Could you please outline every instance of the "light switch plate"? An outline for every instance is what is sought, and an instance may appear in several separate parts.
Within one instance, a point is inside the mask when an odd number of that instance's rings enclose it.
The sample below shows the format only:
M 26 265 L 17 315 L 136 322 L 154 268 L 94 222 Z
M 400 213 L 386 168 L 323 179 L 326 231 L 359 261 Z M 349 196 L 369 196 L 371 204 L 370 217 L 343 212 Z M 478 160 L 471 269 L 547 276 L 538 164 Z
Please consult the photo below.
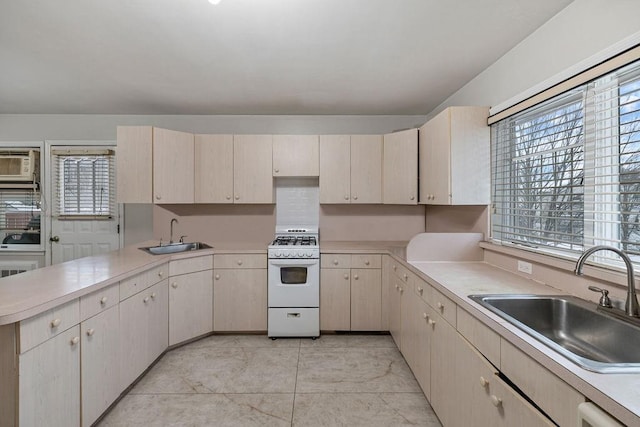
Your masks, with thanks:
M 518 271 L 528 274 L 532 274 L 532 265 L 531 263 L 519 260 L 518 263 Z

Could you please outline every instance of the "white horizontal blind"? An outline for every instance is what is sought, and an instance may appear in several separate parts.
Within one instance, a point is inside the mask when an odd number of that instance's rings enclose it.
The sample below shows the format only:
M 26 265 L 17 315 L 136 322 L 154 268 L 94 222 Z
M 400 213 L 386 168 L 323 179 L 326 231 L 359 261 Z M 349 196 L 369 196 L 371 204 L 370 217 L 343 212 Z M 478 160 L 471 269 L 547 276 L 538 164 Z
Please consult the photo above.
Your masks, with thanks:
M 115 207 L 115 172 L 113 151 L 107 150 L 86 153 L 60 150 L 54 152 L 52 165 L 54 169 L 56 201 L 54 215 L 63 218 L 109 218 L 114 215 Z
M 497 242 L 518 244 L 541 250 L 577 252 L 594 245 L 603 244 L 614 246 L 640 257 L 640 63 L 634 63 L 492 125 L 492 239 Z
M 39 245 L 40 241 L 41 195 L 37 189 L 29 190 L 6 190 L 4 189 L 0 191 L 0 239 L 3 244 L 7 245 L 11 244 L 28 245 Z

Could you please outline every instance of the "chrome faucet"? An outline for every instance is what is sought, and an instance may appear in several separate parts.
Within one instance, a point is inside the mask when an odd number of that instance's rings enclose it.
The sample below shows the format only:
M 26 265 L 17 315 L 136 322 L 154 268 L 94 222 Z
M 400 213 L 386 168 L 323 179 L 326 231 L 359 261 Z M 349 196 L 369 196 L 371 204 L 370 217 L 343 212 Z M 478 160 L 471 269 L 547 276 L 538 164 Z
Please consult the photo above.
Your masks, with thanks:
M 178 223 L 178 221 L 176 218 L 172 218 L 170 224 L 170 239 L 169 244 L 173 244 L 173 227 L 174 223 Z
M 622 251 L 614 247 L 599 245 L 585 250 L 578 260 L 574 272 L 577 275 L 582 275 L 582 268 L 587 258 L 595 252 L 606 250 L 611 251 L 620 256 L 626 265 L 627 273 L 627 297 L 625 305 L 625 312 L 627 316 L 640 317 L 639 312 L 639 304 L 637 299 L 635 286 L 634 271 L 632 263 L 629 257 Z

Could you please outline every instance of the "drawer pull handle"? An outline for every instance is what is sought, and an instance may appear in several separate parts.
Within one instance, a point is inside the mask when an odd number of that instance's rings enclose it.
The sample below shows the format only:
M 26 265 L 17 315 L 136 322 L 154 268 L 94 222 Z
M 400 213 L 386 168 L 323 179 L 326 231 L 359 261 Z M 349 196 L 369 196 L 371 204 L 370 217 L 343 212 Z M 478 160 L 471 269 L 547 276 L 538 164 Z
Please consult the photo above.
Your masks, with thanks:
M 287 313 L 287 317 L 290 318 L 297 318 L 301 317 L 300 313 Z
M 143 301 L 146 305 L 149 301 L 149 297 L 145 297 L 143 300 Z
M 162 277 L 164 273 L 162 272 L 164 271 L 159 271 L 158 274 L 159 277 Z
M 154 291 L 151 295 L 151 299 L 155 299 L 156 298 L 156 294 Z
M 70 345 L 73 346 L 77 345 L 79 343 L 80 339 L 80 338 L 76 336 L 77 337 L 73 337 L 70 341 Z
M 490 398 L 492 403 L 495 407 L 500 407 L 502 404 L 502 400 L 496 396 L 492 394 Z
M 366 266 L 370 265 L 370 261 L 368 260 L 367 260 L 365 261 L 365 265 L 368 265 Z
M 91 328 L 87 330 L 86 333 L 87 336 L 93 336 L 95 332 L 96 331 L 92 328 Z
M 356 280 L 360 279 L 359 278 L 359 277 L 356 273 L 354 276 L 355 281 Z
M 444 309 L 444 305 L 440 302 L 437 303 L 437 308 L 441 310 L 442 312 Z
M 237 260 L 237 264 L 240 265 L 242 265 L 243 261 L 242 263 L 242 260 L 238 259 L 240 260 Z
M 344 279 L 347 280 L 349 279 L 349 275 L 345 273 L 344 275 Z
M 408 275 L 407 274 L 403 274 L 403 277 L 405 281 L 408 279 Z
M 51 328 L 53 328 L 58 327 L 61 323 L 61 319 L 57 318 L 53 320 L 52 320 L 50 324 Z
M 417 290 L 420 295 L 424 294 L 423 293 L 423 289 L 422 287 L 418 287 Z
M 108 299 L 106 296 L 103 296 L 100 300 L 100 304 L 104 306 L 107 303 Z
M 216 274 L 215 277 L 216 280 L 219 280 L 220 279 L 220 275 L 218 274 Z
M 425 319 L 425 320 L 429 318 L 429 317 L 426 312 L 422 314 L 423 319 Z
M 338 260 L 336 259 L 334 259 L 333 262 L 334 265 L 338 265 Z
M 487 387 L 489 385 L 489 381 L 487 380 L 482 376 L 480 376 L 480 385 L 483 387 Z
M 399 290 L 399 288 L 398 284 L 395 284 L 395 289 L 398 290 Z
M 429 318 L 428 320 L 428 324 L 432 326 L 434 326 L 436 323 L 433 319 Z
M 179 285 L 175 282 L 173 282 L 171 286 L 172 286 L 172 288 L 176 289 L 178 286 Z
M 404 289 L 401 287 L 400 286 L 399 291 L 401 294 L 404 292 Z

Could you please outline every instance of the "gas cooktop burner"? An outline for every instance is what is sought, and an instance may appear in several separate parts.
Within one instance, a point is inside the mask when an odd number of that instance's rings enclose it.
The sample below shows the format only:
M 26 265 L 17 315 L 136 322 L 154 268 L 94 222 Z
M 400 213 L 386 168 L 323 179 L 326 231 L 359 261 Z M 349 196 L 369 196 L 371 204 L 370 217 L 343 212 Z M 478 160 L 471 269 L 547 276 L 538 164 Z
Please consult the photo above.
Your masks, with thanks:
M 272 245 L 277 246 L 317 246 L 317 241 L 315 236 L 278 236 L 272 243 Z

